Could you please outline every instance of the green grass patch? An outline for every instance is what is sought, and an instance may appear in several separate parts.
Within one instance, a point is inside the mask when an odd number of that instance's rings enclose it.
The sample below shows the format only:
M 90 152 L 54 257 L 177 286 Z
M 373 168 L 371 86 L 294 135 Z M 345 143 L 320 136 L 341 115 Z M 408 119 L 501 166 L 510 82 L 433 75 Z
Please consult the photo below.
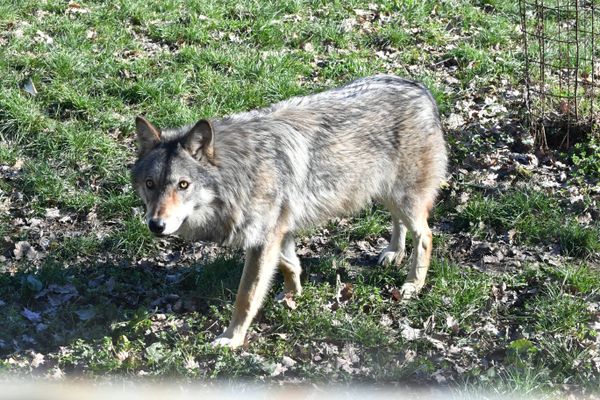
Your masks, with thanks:
M 564 206 L 555 198 L 538 191 L 511 191 L 495 196 L 485 196 L 478 192 L 459 212 L 456 219 L 458 229 L 467 229 L 477 236 L 484 237 L 490 234 L 503 235 L 509 233 L 519 243 L 537 244 L 552 242 L 559 243 L 563 254 L 579 257 L 585 257 L 595 253 L 600 249 L 600 227 L 596 224 L 584 227 L 577 222 L 575 216 L 562 210 Z
M 426 287 L 417 299 L 404 304 L 393 297 L 406 278 L 406 262 L 400 269 L 356 264 L 348 253 L 359 240 L 373 242 L 391 230 L 389 214 L 376 206 L 328 226 L 336 252 L 324 244 L 323 251 L 304 260 L 304 293 L 296 298 L 295 311 L 272 299 L 283 287 L 279 276 L 253 326 L 244 352 L 213 348 L 209 343 L 228 326 L 243 264 L 240 253 L 205 258 L 177 257 L 191 250 L 177 241 L 166 243 L 151 236 L 140 215 L 141 203 L 129 184 L 129 168 L 135 158 L 134 117 L 142 113 L 161 127 L 178 126 L 206 117 L 218 117 L 340 85 L 364 75 L 388 72 L 420 80 L 432 91 L 443 115 L 454 113 L 467 88 L 483 96 L 504 79 L 516 84 L 520 69 L 514 3 L 496 0 L 478 2 L 316 1 L 122 1 L 115 4 L 93 0 L 77 2 L 86 12 L 73 11 L 66 1 L 23 1 L 0 4 L 0 243 L 0 313 L 0 370 L 11 373 L 44 374 L 32 367 L 30 349 L 45 356 L 44 368 L 58 368 L 68 376 L 96 377 L 110 375 L 188 378 L 193 381 L 238 379 L 409 384 L 438 383 L 439 371 L 450 373 L 450 384 L 465 383 L 467 387 L 487 387 L 500 394 L 526 393 L 572 385 L 585 389 L 598 380 L 590 339 L 593 313 L 585 307 L 598 302 L 599 277 L 592 264 L 549 266 L 494 277 L 451 260 L 442 235 L 435 236 L 436 250 Z M 457 228 L 490 239 L 514 230 L 517 244 L 560 244 L 563 253 L 585 259 L 599 251 L 598 225 L 580 226 L 574 212 L 564 212 L 558 199 L 536 192 L 509 192 L 496 195 L 476 194 L 456 216 Z M 594 141 L 577 147 L 570 156 L 581 182 L 597 177 Z M 15 244 L 26 239 L 43 256 L 38 260 L 14 260 Z M 465 158 L 473 149 L 450 137 L 454 157 Z M 32 220 L 45 218 L 48 208 L 57 208 L 60 216 L 36 229 Z M 440 340 L 447 349 L 472 349 L 455 357 L 429 339 Z M 505 284 L 509 301 L 498 300 L 493 291 Z M 444 204 L 436 210 L 436 220 L 452 211 L 452 205 Z M 499 361 L 489 362 L 490 348 L 507 354 Z M 491 335 L 482 321 L 496 324 L 499 334 Z M 350 297 L 340 299 L 341 286 L 353 288 Z M 282 373 L 283 357 L 290 357 L 295 363 Z M 407 338 L 407 326 L 421 333 L 417 338 Z M 472 145 L 489 145 L 482 135 Z M 456 320 L 458 329 L 446 323 L 449 316 Z
M 460 266 L 443 260 L 434 259 L 430 268 L 431 272 L 428 277 L 430 284 L 429 288 L 417 299 L 407 305 L 407 314 L 413 319 L 424 321 L 432 316 L 438 321 L 445 321 L 448 316 L 455 318 L 461 326 L 468 327 L 470 322 L 479 318 L 481 311 L 485 309 L 490 297 L 492 278 L 478 272 L 466 270 Z

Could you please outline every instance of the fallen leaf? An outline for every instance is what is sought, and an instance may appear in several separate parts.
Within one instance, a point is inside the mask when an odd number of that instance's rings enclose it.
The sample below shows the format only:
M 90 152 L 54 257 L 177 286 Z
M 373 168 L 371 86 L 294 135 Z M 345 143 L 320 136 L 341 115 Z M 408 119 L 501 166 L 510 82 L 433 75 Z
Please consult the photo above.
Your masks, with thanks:
M 20 315 L 22 315 L 30 321 L 33 322 L 41 322 L 41 314 L 30 310 L 28 308 L 24 308 Z
M 36 250 L 26 241 L 20 241 L 15 244 L 14 255 L 16 260 L 19 260 L 25 257 L 29 260 L 33 260 L 37 258 L 38 255 Z
M 276 363 L 270 375 L 273 377 L 278 376 L 286 372 L 288 368 L 280 363 Z
M 116 353 L 116 355 L 117 359 L 122 362 L 126 360 L 130 355 L 128 351 L 123 350 Z
M 344 302 L 349 300 L 353 295 L 353 285 L 350 283 L 344 283 L 340 291 L 339 295 L 339 299 Z
M 199 363 L 191 357 L 190 358 L 186 358 L 186 362 L 185 360 L 184 366 L 187 370 L 192 371 L 190 370 L 195 370 L 199 368 Z
M 45 363 L 44 355 L 40 353 L 35 353 L 34 351 L 33 356 L 33 357 L 31 361 L 31 367 L 36 368 Z
M 75 311 L 75 312 L 82 321 L 86 321 L 92 319 L 96 314 L 95 309 L 91 306 L 84 309 L 82 309 Z
M 435 318 L 436 317 L 432 314 L 426 319 L 423 325 L 423 330 L 428 333 L 433 331 L 436 325 Z
M 355 18 L 348 18 L 344 20 L 343 20 L 341 24 L 340 28 L 342 32 L 347 33 L 352 31 L 354 26 L 358 23 L 357 22 Z
M 90 12 L 90 10 L 82 7 L 80 4 L 72 1 L 68 3 L 66 11 L 66 14 L 86 14 Z
M 392 317 L 391 319 L 390 316 L 386 314 L 383 314 L 380 319 L 379 323 L 383 326 L 388 327 L 392 325 L 393 323 Z
M 33 291 L 38 292 L 43 288 L 43 285 L 41 281 L 34 276 L 32 275 L 28 275 L 26 279 L 26 285 L 29 289 Z
M 56 307 L 57 306 L 67 302 L 79 295 L 78 291 L 73 285 L 69 284 L 61 286 L 54 284 L 48 285 L 48 292 L 52 292 L 48 294 L 48 300 L 51 305 Z
M 444 371 L 445 370 L 441 369 L 437 371 L 433 374 L 433 375 L 438 384 L 442 384 L 447 382 L 447 381 L 446 377 L 442 375 Z
M 447 327 L 451 329 L 451 330 L 454 334 L 458 333 L 460 328 L 459 327 L 458 322 L 453 316 L 449 315 L 447 315 L 446 319 L 446 323 Z
M 348 360 L 345 359 L 341 357 L 336 357 L 336 367 L 350 374 L 351 374 L 356 370 L 352 367 L 352 363 Z
M 416 351 L 412 350 L 405 350 L 402 355 L 403 355 L 404 361 L 408 363 L 412 363 L 416 358 L 417 354 Z
M 29 94 L 33 96 L 36 96 L 38 93 L 36 88 L 31 78 L 28 78 L 24 81 L 23 86 L 23 90 Z
M 60 216 L 60 212 L 58 208 L 47 208 L 45 214 L 46 218 L 52 219 L 57 218 Z
M 47 376 L 53 379 L 62 379 L 64 376 L 65 375 L 63 371 L 58 367 L 55 367 L 50 370 L 48 375 Z
M 412 341 L 418 339 L 423 336 L 422 335 L 422 330 L 411 327 L 408 323 L 408 322 L 403 321 L 405 322 L 399 322 L 399 326 L 401 335 L 404 339 L 408 341 Z
M 458 114 L 453 113 L 451 114 L 450 114 L 446 120 L 447 125 L 449 129 L 453 130 L 457 129 L 465 124 L 465 122 L 462 116 Z
M 515 235 L 518 233 L 516 229 L 510 229 L 507 233 L 507 237 L 509 244 L 512 244 L 514 240 Z
M 283 365 L 288 368 L 290 368 L 294 366 L 297 362 L 291 358 L 287 356 L 283 356 L 282 360 L 281 361 L 282 365 Z
M 310 53 L 314 52 L 314 47 L 311 42 L 306 42 L 303 46 L 303 50 Z
M 37 30 L 34 40 L 35 41 L 38 43 L 52 44 L 54 39 L 47 34 L 42 31 Z
M 283 296 L 278 302 L 283 304 L 284 306 L 290 310 L 294 310 L 297 308 L 297 304 L 293 298 L 293 294 L 288 292 L 283 295 Z
M 161 342 L 156 342 L 146 348 L 146 356 L 148 360 L 155 363 L 161 360 L 164 356 L 163 350 L 163 346 Z

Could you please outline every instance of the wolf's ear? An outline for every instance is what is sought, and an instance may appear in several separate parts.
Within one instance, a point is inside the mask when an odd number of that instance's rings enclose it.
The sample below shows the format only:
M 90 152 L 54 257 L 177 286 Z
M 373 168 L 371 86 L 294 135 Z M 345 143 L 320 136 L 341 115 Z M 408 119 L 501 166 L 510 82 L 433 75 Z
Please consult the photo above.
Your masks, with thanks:
M 182 143 L 183 146 L 192 156 L 198 160 L 205 156 L 209 162 L 213 163 L 214 159 L 214 149 L 213 145 L 214 141 L 214 136 L 212 126 L 208 120 L 199 120 L 184 137 Z
M 142 116 L 137 116 L 135 121 L 138 141 L 138 145 L 139 149 L 138 151 L 139 157 L 143 156 L 151 150 L 158 145 L 161 139 L 161 134 L 160 130 Z

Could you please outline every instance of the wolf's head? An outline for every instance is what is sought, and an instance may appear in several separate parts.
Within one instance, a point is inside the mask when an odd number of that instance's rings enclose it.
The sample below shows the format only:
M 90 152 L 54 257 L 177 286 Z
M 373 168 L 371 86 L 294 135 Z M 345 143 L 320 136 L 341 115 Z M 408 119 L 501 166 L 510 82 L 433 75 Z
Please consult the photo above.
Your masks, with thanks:
M 193 226 L 208 222 L 214 212 L 214 204 L 217 196 L 216 177 L 217 170 L 214 162 L 213 131 L 211 124 L 207 120 L 202 120 L 192 126 L 176 130 L 160 130 L 140 115 L 136 120 L 136 126 L 139 149 L 138 158 L 132 170 L 133 185 L 146 206 L 146 221 L 150 230 L 157 235 L 167 235 L 175 233 L 190 219 L 194 219 Z

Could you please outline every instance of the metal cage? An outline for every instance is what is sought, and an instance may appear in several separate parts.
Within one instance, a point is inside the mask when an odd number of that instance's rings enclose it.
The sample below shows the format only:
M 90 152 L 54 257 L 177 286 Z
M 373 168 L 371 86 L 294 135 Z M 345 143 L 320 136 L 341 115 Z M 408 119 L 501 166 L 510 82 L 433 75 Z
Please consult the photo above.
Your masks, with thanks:
M 525 95 L 529 127 L 538 147 L 544 150 L 550 148 L 567 148 L 575 142 L 598 133 L 600 114 L 598 109 L 600 105 L 600 15 L 600 0 L 519 0 L 523 48 L 525 59 Z

